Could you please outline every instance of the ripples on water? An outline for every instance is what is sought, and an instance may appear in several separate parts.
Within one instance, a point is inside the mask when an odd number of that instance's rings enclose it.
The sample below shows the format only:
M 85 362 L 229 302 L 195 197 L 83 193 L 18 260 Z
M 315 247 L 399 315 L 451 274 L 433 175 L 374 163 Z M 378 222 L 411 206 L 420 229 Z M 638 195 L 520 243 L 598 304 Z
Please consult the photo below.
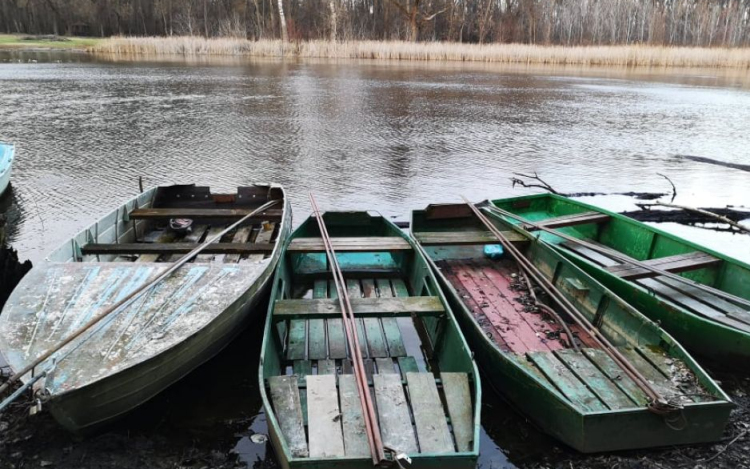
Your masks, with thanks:
M 676 154 L 699 155 L 729 162 L 750 164 L 750 93 L 746 82 L 734 76 L 681 72 L 674 74 L 601 70 L 571 72 L 557 69 L 523 70 L 486 65 L 355 62 L 304 62 L 130 63 L 98 62 L 76 56 L 50 55 L 46 63 L 4 63 L 0 54 L 0 139 L 18 144 L 12 184 L 16 201 L 14 241 L 22 256 L 36 261 L 86 225 L 137 192 L 139 176 L 149 185 L 194 182 L 227 188 L 262 180 L 283 183 L 291 195 L 297 224 L 308 214 L 307 192 L 313 190 L 323 208 L 378 210 L 388 216 L 406 219 L 410 210 L 437 201 L 458 201 L 461 194 L 474 199 L 520 195 L 528 192 L 509 185 L 512 172 L 537 172 L 560 191 L 665 191 L 670 188 L 657 173 L 667 174 L 679 188 L 677 203 L 705 206 L 750 205 L 750 173 L 677 159 Z M 225 416 L 238 410 L 253 417 L 260 407 L 255 383 L 257 366 L 225 352 L 204 376 L 242 364 L 237 382 L 216 377 L 220 391 L 241 390 L 235 406 L 194 410 L 183 419 Z M 542 437 L 517 434 L 520 420 L 488 392 L 484 408 L 483 465 L 501 467 L 507 462 L 497 445 L 507 448 L 516 440 Z M 744 237 L 666 226 L 750 262 L 750 242 Z M 592 200 L 614 209 L 633 208 L 632 199 L 607 197 Z M 236 448 L 250 460 L 261 455 L 246 434 Z M 253 429 L 265 432 L 262 415 L 252 419 Z M 172 393 L 189 388 L 182 383 Z

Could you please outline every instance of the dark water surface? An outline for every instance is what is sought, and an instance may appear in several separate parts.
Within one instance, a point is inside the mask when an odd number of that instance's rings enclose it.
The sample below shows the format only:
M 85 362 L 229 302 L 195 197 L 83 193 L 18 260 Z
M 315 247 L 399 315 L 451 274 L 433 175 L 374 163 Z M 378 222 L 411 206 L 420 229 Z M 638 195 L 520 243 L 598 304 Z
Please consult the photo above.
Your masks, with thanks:
M 681 159 L 676 154 L 696 155 L 734 163 L 750 164 L 750 88 L 747 73 L 526 69 L 485 65 L 307 61 L 303 62 L 245 61 L 120 63 L 67 54 L 8 55 L 0 53 L 0 139 L 18 144 L 13 176 L 12 239 L 21 256 L 38 263 L 47 252 L 138 191 L 139 175 L 147 185 L 193 182 L 227 188 L 262 180 L 283 183 L 291 195 L 297 224 L 310 212 L 306 193 L 314 191 L 323 209 L 374 209 L 397 219 L 407 219 L 409 210 L 434 202 L 459 201 L 461 193 L 474 200 L 531 193 L 510 185 L 512 172 L 536 172 L 560 191 L 668 191 L 670 185 L 656 173 L 668 174 L 678 188 L 676 203 L 701 206 L 750 205 L 750 173 Z M 267 431 L 256 384 L 260 323 L 226 352 L 129 418 L 124 425 L 162 430 L 176 441 L 220 438 L 227 451 L 234 446 L 247 462 L 265 458 L 266 445 L 252 442 L 251 433 Z M 550 452 L 550 443 L 486 388 L 484 405 L 481 467 L 511 467 Z M 663 227 L 750 262 L 750 238 L 668 225 Z M 585 199 L 617 210 L 633 208 L 633 200 L 624 196 Z

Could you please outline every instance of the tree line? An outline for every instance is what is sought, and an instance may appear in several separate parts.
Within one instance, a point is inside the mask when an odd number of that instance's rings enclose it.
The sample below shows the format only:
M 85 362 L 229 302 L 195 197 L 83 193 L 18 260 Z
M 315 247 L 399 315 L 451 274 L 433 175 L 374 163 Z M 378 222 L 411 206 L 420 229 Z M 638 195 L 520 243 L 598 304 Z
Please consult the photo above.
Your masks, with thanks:
M 0 30 L 7 33 L 88 35 L 95 36 L 128 35 L 166 36 L 171 35 L 199 35 L 209 37 L 245 37 L 251 39 L 285 38 L 293 41 L 311 39 L 445 41 L 480 43 L 512 43 L 586 45 L 634 44 L 737 47 L 750 45 L 750 0 L 0 0 Z

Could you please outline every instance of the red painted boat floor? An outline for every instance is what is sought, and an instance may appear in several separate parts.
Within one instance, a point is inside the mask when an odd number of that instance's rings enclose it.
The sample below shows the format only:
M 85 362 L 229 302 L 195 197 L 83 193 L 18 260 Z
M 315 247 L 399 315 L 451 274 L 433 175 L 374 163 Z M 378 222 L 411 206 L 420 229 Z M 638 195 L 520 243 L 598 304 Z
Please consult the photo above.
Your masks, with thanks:
M 524 290 L 519 291 L 513 286 L 520 281 L 520 277 L 513 277 L 520 271 L 515 262 L 509 260 L 495 261 L 487 259 L 444 260 L 438 263 L 449 282 L 454 286 L 466 305 L 472 312 L 476 321 L 485 331 L 504 351 L 520 354 L 537 351 L 553 351 L 566 348 L 569 342 L 562 327 L 537 312 L 529 312 L 522 301 L 527 296 Z M 595 345 L 585 343 L 590 340 L 585 332 L 578 330 L 574 325 L 568 325 L 575 336 L 587 346 Z

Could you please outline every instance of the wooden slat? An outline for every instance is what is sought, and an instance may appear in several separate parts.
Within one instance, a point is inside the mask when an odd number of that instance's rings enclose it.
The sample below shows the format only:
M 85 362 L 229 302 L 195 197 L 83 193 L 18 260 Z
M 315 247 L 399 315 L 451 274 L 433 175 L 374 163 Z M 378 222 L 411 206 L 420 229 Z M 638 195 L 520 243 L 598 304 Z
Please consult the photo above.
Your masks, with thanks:
M 400 357 L 397 359 L 400 371 L 400 372 L 404 381 L 406 378 L 406 373 L 411 372 L 419 372 L 419 368 L 417 362 L 415 358 L 410 356 Z
M 381 329 L 380 318 L 364 318 L 363 322 L 366 335 L 369 352 L 369 356 L 375 358 L 380 358 L 388 356 L 385 340 Z M 362 282 L 362 289 L 365 297 L 377 299 L 374 280 L 365 278 Z
M 670 398 L 683 393 L 678 389 L 659 371 L 632 347 L 628 346 L 617 347 L 621 354 L 625 356 L 628 360 L 652 385 L 656 391 L 666 398 Z M 693 400 L 688 398 L 691 402 Z
M 214 253 L 215 245 L 221 244 L 223 245 L 232 243 L 220 243 L 220 239 L 205 249 L 195 258 L 194 262 L 201 263 L 210 262 L 214 260 L 216 252 Z M 206 241 L 212 239 L 221 233 L 226 227 L 221 225 L 216 226 L 211 226 L 206 235 Z M 183 247 L 189 248 L 189 252 L 195 248 L 195 245 L 190 244 Z M 225 252 L 222 254 L 230 253 L 232 252 Z M 173 247 L 176 243 L 172 245 Z
M 606 222 L 610 219 L 609 215 L 604 214 L 591 211 L 593 212 L 587 212 L 575 214 L 556 217 L 534 222 L 535 225 L 552 229 L 594 223 L 602 223 Z M 524 229 L 531 230 L 536 229 L 531 225 L 524 225 Z
M 286 353 L 287 360 L 299 360 L 305 358 L 306 348 L 306 323 L 302 320 L 298 320 L 296 321 L 290 321 Z
M 309 321 L 310 341 L 309 351 L 311 359 L 325 359 L 327 355 L 326 332 L 325 334 L 326 325 L 326 321 L 322 319 L 314 319 Z M 327 297 L 327 282 L 324 280 L 316 280 L 313 286 L 313 298 L 319 299 L 323 299 Z
M 498 243 L 497 239 L 490 231 L 475 231 L 455 232 L 416 232 L 415 235 L 423 246 L 448 245 L 471 245 L 494 244 Z M 508 231 L 501 231 L 504 236 L 511 242 L 525 242 L 529 240 L 521 234 L 515 231 L 510 230 Z
M 612 410 L 631 408 L 636 406 L 621 389 L 600 370 L 584 355 L 574 350 L 567 349 L 555 352 L 559 359 L 583 382 Z
M 389 447 L 408 454 L 414 454 L 418 452 L 417 444 L 412 425 L 407 402 L 400 375 L 394 374 L 376 374 L 374 378 L 374 387 L 377 406 L 377 411 L 380 425 L 383 444 Z
M 703 395 L 708 393 L 698 385 L 696 381 L 692 379 L 692 374 L 688 376 L 674 376 L 681 374 L 681 370 L 685 365 L 681 363 L 678 359 L 670 357 L 663 350 L 646 346 L 639 346 L 636 351 L 641 355 L 663 375 L 667 378 L 668 382 L 674 383 L 695 402 L 709 401 L 714 400 L 708 396 Z
M 679 273 L 703 268 L 719 264 L 721 260 L 709 254 L 701 252 L 694 252 L 691 253 L 641 261 L 645 264 L 673 273 Z M 657 276 L 658 274 L 646 269 L 630 264 L 615 265 L 605 269 L 618 277 L 628 280 L 632 280 Z
M 440 374 L 442 381 L 443 390 L 457 448 L 458 452 L 470 452 L 473 448 L 474 435 L 473 420 L 473 410 L 468 375 L 465 373 L 444 372 Z
M 351 303 L 355 316 L 366 317 L 407 317 L 413 314 L 420 316 L 438 316 L 444 314 L 445 310 L 439 298 L 424 296 L 422 297 L 392 298 L 352 298 Z M 274 315 L 277 319 L 300 318 L 332 318 L 341 317 L 340 309 L 337 299 L 286 299 L 275 301 Z
M 331 238 L 331 242 L 336 252 L 374 252 L 411 250 L 411 247 L 405 239 L 393 236 L 394 237 L 335 237 Z M 325 252 L 325 247 L 321 238 L 295 238 L 290 244 L 287 250 L 293 252 Z
M 397 318 L 382 318 L 381 322 L 385 339 L 388 349 L 388 356 L 395 357 L 405 356 L 406 352 L 403 342 Z M 389 298 L 394 297 L 394 293 L 390 280 L 380 278 L 375 281 L 381 298 Z
M 407 381 L 411 406 L 413 411 L 419 445 L 421 453 L 449 453 L 454 452 L 454 447 L 434 377 L 433 373 L 415 373 L 409 372 L 407 376 Z
M 187 243 L 180 242 L 176 243 L 132 243 L 110 244 L 87 244 L 82 247 L 82 253 L 86 255 L 101 254 L 99 255 L 110 254 L 116 255 L 129 254 L 156 255 L 157 257 L 162 254 L 185 254 L 190 252 L 198 246 L 194 243 Z M 203 256 L 208 256 L 212 259 L 215 254 L 232 254 L 267 253 L 273 250 L 274 245 L 265 243 L 258 244 L 248 243 L 213 243 L 202 251 L 198 257 Z M 218 233 L 224 228 L 221 228 L 208 236 L 213 236 Z
M 394 368 L 393 362 L 391 358 L 376 358 L 375 361 L 378 369 L 378 373 L 383 374 L 397 374 Z
M 470 207 L 465 204 L 430 204 L 425 211 L 425 216 L 427 220 L 445 219 L 464 218 L 474 217 Z
M 308 376 L 312 374 L 312 363 L 308 360 L 297 360 L 293 362 L 293 373 L 297 376 L 299 385 L 305 385 Z M 303 388 L 299 391 L 300 395 L 300 403 L 302 410 L 304 424 L 307 425 L 308 421 L 308 416 L 307 395 Z
M 334 359 L 343 359 L 347 357 L 347 349 L 346 338 L 343 326 L 343 322 L 340 313 L 338 317 L 332 317 L 326 320 L 328 333 L 329 358 Z M 338 297 L 334 284 L 324 280 L 327 286 L 330 299 L 337 299 Z
M 620 263 L 609 257 L 591 249 L 569 241 L 565 241 L 559 245 L 601 266 L 608 267 L 619 265 L 621 265 Z
M 325 359 L 327 360 L 318 360 L 318 375 L 331 374 L 336 374 L 336 367 L 335 360 Z
M 174 232 L 166 231 L 159 236 L 153 243 L 133 243 L 136 244 L 144 244 L 148 246 L 158 247 L 165 244 L 171 243 L 175 240 L 175 236 Z M 158 252 L 154 253 L 142 253 L 134 262 L 157 262 L 162 253 Z M 82 250 L 83 255 L 89 254 L 85 250 L 85 245 Z M 133 254 L 131 253 L 111 253 L 114 254 Z M 103 254 L 101 253 L 92 253 L 95 254 Z M 116 246 L 119 244 L 113 244 Z
M 357 329 L 357 336 L 360 347 L 360 352 L 364 358 L 369 356 L 368 351 L 366 333 L 363 320 L 362 318 L 355 318 L 355 322 Z M 353 279 L 347 279 L 346 282 L 347 293 L 350 299 L 350 302 L 356 300 L 358 301 L 362 298 L 363 294 L 359 280 Z
M 601 372 L 606 376 L 635 403 L 640 406 L 648 405 L 648 398 L 638 385 L 630 378 L 625 373 L 604 351 L 590 348 L 585 348 L 581 350 Z
M 750 325 L 750 311 L 743 308 L 721 298 L 696 286 L 690 285 L 683 282 L 665 277 L 657 277 L 655 280 L 682 292 L 691 297 L 706 304 L 710 305 L 724 313 L 731 319 Z
M 253 230 L 252 226 L 245 226 L 238 228 L 232 239 L 232 243 L 244 243 L 248 242 Z M 224 263 L 238 263 L 241 257 L 241 254 L 228 254 L 224 259 Z
M 299 399 L 299 393 L 297 385 L 297 380 L 295 376 L 274 376 L 269 378 L 269 383 L 275 416 L 281 428 L 282 433 L 293 457 L 307 457 L 309 456 L 303 421 L 302 411 Z
M 187 243 L 193 243 L 197 245 L 203 238 L 203 236 L 208 230 L 209 226 L 204 224 L 200 224 L 196 225 L 193 225 L 190 233 L 187 234 L 182 240 L 182 242 Z M 173 254 L 168 260 L 173 262 L 178 260 L 184 255 L 180 254 Z
M 354 376 L 350 374 L 338 376 L 340 398 L 345 451 L 346 457 L 366 457 L 370 455 L 369 447 L 361 404 Z
M 309 444 L 309 451 L 310 457 L 329 458 L 343 457 L 345 454 L 336 381 L 335 375 L 318 375 L 316 376 L 308 376 L 307 381 Z
M 230 209 L 220 209 L 180 208 L 145 208 L 132 210 L 129 214 L 130 219 L 156 219 L 179 218 L 201 219 L 220 218 L 241 218 L 248 215 L 258 208 Z M 258 214 L 250 219 L 275 219 L 280 220 L 283 214 L 283 210 L 279 209 L 270 209 Z
M 602 411 L 607 409 L 594 394 L 562 363 L 550 352 L 530 352 L 526 354 L 532 362 L 537 366 L 549 381 L 553 383 L 564 396 L 565 396 L 573 403 L 588 411 Z
M 270 223 L 266 221 L 261 223 L 261 227 L 252 245 L 257 246 L 269 245 L 274 246 L 271 242 L 275 227 L 275 223 Z M 240 262 L 253 263 L 262 261 L 265 257 L 265 253 L 270 252 L 269 250 L 264 252 L 250 255 L 245 259 Z

